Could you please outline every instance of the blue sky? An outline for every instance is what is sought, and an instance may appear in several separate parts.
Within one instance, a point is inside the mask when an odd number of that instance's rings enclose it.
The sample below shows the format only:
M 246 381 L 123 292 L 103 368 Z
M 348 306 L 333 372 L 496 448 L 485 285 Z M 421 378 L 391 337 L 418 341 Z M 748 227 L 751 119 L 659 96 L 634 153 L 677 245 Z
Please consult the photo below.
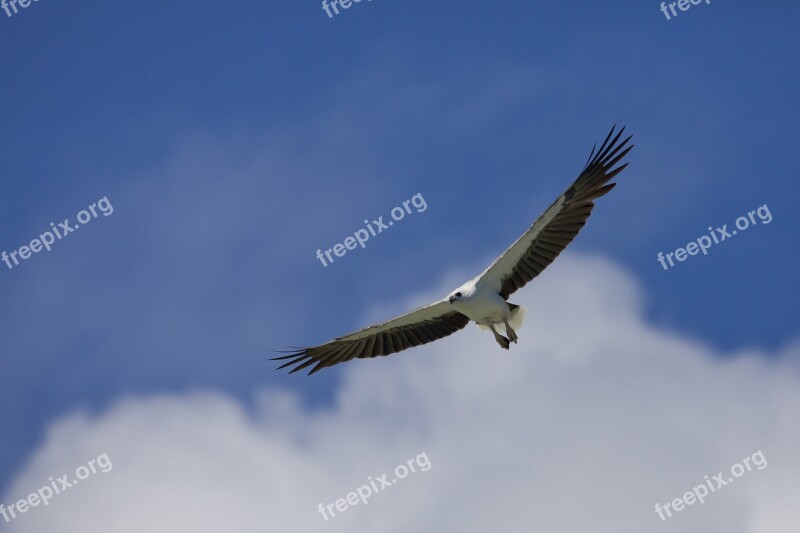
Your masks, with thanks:
M 646 324 L 708 347 L 721 360 L 752 350 L 768 361 L 797 340 L 798 268 L 795 152 L 800 74 L 796 66 L 798 6 L 713 1 L 701 4 L 667 22 L 656 2 L 581 3 L 557 2 L 362 2 L 330 20 L 317 2 L 78 3 L 55 0 L 35 3 L 10 19 L 0 12 L 1 113 L 0 250 L 12 251 L 105 196 L 115 209 L 11 271 L 0 263 L 0 322 L 1 486 L 7 488 L 45 441 L 50 426 L 72 412 L 101 413 L 121 398 L 212 390 L 250 405 L 254 392 L 266 388 L 292 391 L 306 410 L 331 404 L 348 372 L 345 364 L 308 379 L 274 372 L 265 358 L 281 346 L 318 343 L 397 312 L 416 295 L 447 291 L 483 269 L 575 178 L 591 148 L 615 123 L 627 125 L 636 145 L 617 188 L 601 202 L 568 253 L 602 256 L 622 268 L 641 287 Z M 419 192 L 429 206 L 325 269 L 313 256 Z M 664 272 L 655 254 L 672 251 L 766 203 L 774 218 Z M 537 326 L 530 320 L 521 336 L 535 343 Z M 549 308 L 530 285 L 531 307 Z

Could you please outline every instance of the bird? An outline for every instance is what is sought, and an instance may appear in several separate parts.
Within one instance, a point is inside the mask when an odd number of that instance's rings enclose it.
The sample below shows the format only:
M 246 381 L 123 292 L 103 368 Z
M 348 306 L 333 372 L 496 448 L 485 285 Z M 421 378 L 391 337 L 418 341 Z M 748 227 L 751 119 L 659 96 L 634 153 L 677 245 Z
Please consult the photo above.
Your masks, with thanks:
M 583 169 L 574 181 L 534 222 L 531 226 L 482 273 L 451 292 L 448 296 L 395 318 L 334 339 L 320 345 L 281 351 L 288 354 L 270 359 L 285 362 L 275 370 L 291 367 L 290 374 L 314 365 L 307 375 L 346 361 L 384 356 L 441 339 L 463 329 L 470 321 L 490 331 L 501 348 L 507 350 L 519 340 L 516 330 L 520 328 L 527 312 L 527 308 L 507 301 L 509 297 L 541 273 L 572 241 L 591 215 L 595 200 L 607 194 L 617 184 L 608 182 L 627 167 L 628 163 L 619 164 L 632 148 L 631 135 L 620 142 L 625 126 L 617 132 L 615 124 L 598 150 L 594 145 Z

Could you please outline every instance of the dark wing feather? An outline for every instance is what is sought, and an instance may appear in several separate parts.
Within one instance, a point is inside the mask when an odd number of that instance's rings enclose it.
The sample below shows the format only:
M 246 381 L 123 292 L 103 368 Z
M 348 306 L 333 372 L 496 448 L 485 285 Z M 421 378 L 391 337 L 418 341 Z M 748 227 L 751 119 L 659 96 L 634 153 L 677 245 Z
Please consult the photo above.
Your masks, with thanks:
M 293 366 L 290 374 L 314 365 L 308 375 L 327 367 L 356 358 L 370 358 L 387 355 L 443 338 L 465 327 L 470 322 L 466 316 L 454 310 L 447 300 L 442 300 L 431 305 L 423 307 L 381 324 L 374 325 L 357 332 L 337 338 L 322 345 L 294 350 L 287 354 L 272 360 L 287 360 L 278 369 Z
M 634 145 L 628 145 L 631 135 L 620 142 L 624 127 L 614 136 L 616 127 L 613 127 L 596 154 L 594 147 L 584 168 L 576 180 L 534 223 L 531 227 L 478 278 L 478 283 L 491 286 L 505 299 L 543 271 L 575 237 L 591 214 L 595 200 L 609 192 L 616 185 L 608 182 L 626 167 L 627 163 L 614 168 Z

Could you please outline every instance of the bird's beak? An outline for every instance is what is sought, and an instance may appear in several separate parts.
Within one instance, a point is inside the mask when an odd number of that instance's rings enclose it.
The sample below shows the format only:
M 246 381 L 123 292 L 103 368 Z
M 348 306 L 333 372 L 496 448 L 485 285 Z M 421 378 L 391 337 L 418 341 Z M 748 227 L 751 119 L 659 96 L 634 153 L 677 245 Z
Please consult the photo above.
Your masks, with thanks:
M 456 299 L 454 296 L 450 296 L 448 300 L 450 301 L 448 302 L 452 304 Z

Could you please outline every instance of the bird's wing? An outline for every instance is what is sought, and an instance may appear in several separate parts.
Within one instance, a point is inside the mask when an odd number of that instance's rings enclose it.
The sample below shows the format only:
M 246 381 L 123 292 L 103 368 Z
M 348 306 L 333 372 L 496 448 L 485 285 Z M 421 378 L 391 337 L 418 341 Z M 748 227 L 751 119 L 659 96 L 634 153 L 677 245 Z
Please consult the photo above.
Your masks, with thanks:
M 616 126 L 609 133 L 599 150 L 593 148 L 586 165 L 574 183 L 534 222 L 532 226 L 485 271 L 477 279 L 477 285 L 490 288 L 496 291 L 505 299 L 543 271 L 575 237 L 590 215 L 594 206 L 593 201 L 609 192 L 616 183 L 606 184 L 626 167 L 628 163 L 613 168 L 631 149 L 633 145 L 628 146 L 629 136 L 619 143 L 624 127 L 613 137 Z
M 296 372 L 316 363 L 309 375 L 323 368 L 355 358 L 370 358 L 382 355 L 388 355 L 412 347 L 428 343 L 445 337 L 465 327 L 469 321 L 468 317 L 454 310 L 446 298 L 432 304 L 422 307 L 396 318 L 335 339 L 321 345 L 292 351 L 289 355 L 273 358 L 273 360 L 289 360 L 277 369 L 296 365 L 289 373 Z

